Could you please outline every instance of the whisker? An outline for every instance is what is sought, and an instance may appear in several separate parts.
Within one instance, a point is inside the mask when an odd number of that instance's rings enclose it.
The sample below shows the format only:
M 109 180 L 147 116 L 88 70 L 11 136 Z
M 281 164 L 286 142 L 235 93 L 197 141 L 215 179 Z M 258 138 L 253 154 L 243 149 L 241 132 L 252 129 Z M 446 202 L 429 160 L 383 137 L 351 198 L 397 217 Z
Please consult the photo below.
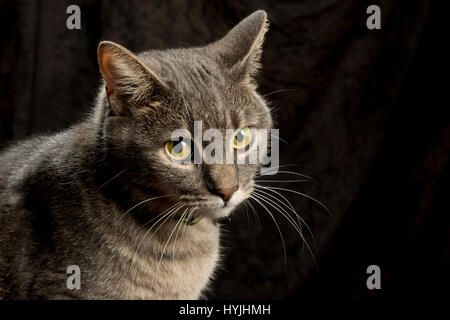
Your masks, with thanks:
M 273 137 L 276 138 L 281 141 L 285 143 L 285 144 L 289 144 L 289 143 L 280 137 L 272 134 L 269 134 Z
M 173 245 L 172 258 L 173 263 L 175 259 L 175 252 L 176 244 L 178 237 L 179 233 L 183 226 L 183 223 L 180 223 L 177 233 L 176 232 L 174 243 Z M 180 218 L 180 221 L 184 221 L 182 220 L 187 216 L 189 212 L 192 212 L 192 208 L 189 208 L 185 210 Z
M 250 214 L 249 212 L 250 210 L 246 201 L 244 201 L 243 203 L 242 201 L 243 207 L 244 205 L 247 221 L 247 228 L 249 232 L 250 229 Z
M 159 196 L 155 197 L 144 200 L 133 206 L 129 209 L 126 211 L 124 215 L 128 213 L 137 207 L 143 204 L 156 199 L 166 197 L 178 195 L 180 194 L 169 194 L 171 195 L 167 195 Z
M 287 198 L 285 197 L 280 193 L 276 191 L 263 186 L 255 185 L 255 187 L 264 189 L 264 190 L 268 191 L 266 192 L 259 190 L 259 192 L 261 192 L 270 196 L 274 199 L 276 199 L 281 204 L 285 206 L 291 210 L 295 215 L 299 221 L 300 225 L 303 224 L 307 229 L 311 236 L 313 241 L 314 247 L 316 247 L 316 240 L 312 231 L 304 219 L 298 214 L 293 206 Z M 285 203 L 281 201 L 273 195 L 267 192 L 269 192 L 269 191 L 275 193 L 286 201 L 286 203 Z
M 261 233 L 261 226 L 259 217 L 256 210 L 251 202 L 252 201 L 247 201 L 249 202 L 246 202 L 250 208 L 251 210 L 251 211 L 256 218 L 258 223 L 258 232 Z
M 305 244 L 312 258 L 315 265 L 316 265 L 316 262 L 313 251 L 307 241 L 303 235 L 302 231 L 297 226 L 294 222 L 294 220 L 290 217 L 288 213 L 273 201 L 269 201 L 271 200 L 263 197 L 264 196 L 259 195 L 259 200 L 263 201 L 275 209 L 279 212 L 287 219 L 297 232 L 299 235 L 304 246 Z M 257 196 L 257 194 L 254 195 Z
M 292 167 L 302 167 L 305 165 L 295 164 L 281 164 L 283 165 L 279 165 L 275 167 L 272 168 L 277 168 Z
M 256 182 L 269 182 L 282 183 L 286 183 L 303 182 L 310 182 L 312 181 L 308 179 L 294 180 L 261 180 L 255 179 Z
M 296 211 L 295 209 L 289 201 L 282 195 L 276 191 L 268 189 L 268 188 L 255 184 L 255 188 L 257 188 L 266 190 L 268 191 L 266 192 L 262 190 L 253 190 L 264 194 L 265 194 L 268 196 L 269 196 L 276 200 L 294 213 L 301 226 L 302 222 L 306 225 L 306 224 Z M 275 193 L 285 200 L 287 203 L 282 202 L 282 201 L 275 196 L 269 193 L 268 192 L 269 191 L 273 192 Z
M 184 205 L 184 204 L 180 202 L 180 205 L 175 208 L 174 208 L 169 212 L 166 214 L 166 218 L 165 219 L 160 225 L 153 233 L 148 240 L 149 241 L 155 236 L 157 232 L 163 225 L 165 223 L 179 211 Z M 146 234 L 148 234 L 152 229 L 158 222 L 158 220 L 152 227 L 147 230 Z M 143 240 L 142 238 L 141 243 Z M 144 234 L 144 236 L 143 239 L 145 236 Z
M 180 223 L 182 223 L 182 219 L 178 219 L 178 220 L 175 225 L 167 240 L 162 252 L 157 266 L 157 270 L 156 274 L 160 273 L 159 272 L 160 265 L 164 256 L 164 254 L 166 250 L 172 236 Z M 188 210 L 190 208 L 186 208 L 182 215 L 182 218 Z
M 256 197 L 260 200 L 263 201 L 275 209 L 282 214 L 300 235 L 302 234 L 302 231 L 300 226 L 296 224 L 294 219 L 280 206 L 278 204 L 274 203 L 274 201 L 267 198 L 262 195 L 255 190 L 253 194 Z
M 144 178 L 150 174 L 152 172 L 146 172 L 136 178 L 132 180 L 128 183 L 128 185 L 132 184 Z
M 181 201 L 178 202 L 166 209 L 161 213 L 156 215 L 141 226 L 137 229 L 140 230 L 144 228 L 144 227 L 153 221 L 159 218 L 167 212 L 173 208 L 181 203 Z M 127 231 L 128 231 L 128 229 L 124 229 L 122 233 L 119 236 L 119 238 L 122 238 Z M 123 218 L 124 214 L 122 217 Z
M 273 94 L 283 92 L 288 92 L 297 90 L 295 89 L 278 89 L 280 90 L 276 90 L 264 95 L 263 96 L 263 97 L 267 97 Z
M 265 202 L 272 207 L 282 214 L 290 223 L 292 225 L 299 235 L 302 241 L 302 244 L 306 246 L 312 258 L 315 265 L 317 266 L 315 257 L 313 252 L 309 244 L 303 234 L 301 228 L 298 228 L 293 219 L 287 212 L 274 201 L 264 197 L 260 194 L 259 193 L 259 198 L 260 200 Z M 254 195 L 257 196 L 257 194 Z
M 149 220 L 141 226 L 140 227 L 139 229 L 142 229 L 147 225 L 153 221 L 157 219 L 167 212 L 172 209 L 176 206 L 179 205 L 181 206 L 181 201 L 178 202 L 166 209 L 160 214 L 156 215 L 156 216 Z
M 192 211 L 189 212 L 187 216 L 187 220 L 190 221 L 190 218 L 191 220 L 193 214 L 197 209 L 195 206 Z M 187 224 L 185 224 L 182 232 L 182 236 L 184 237 L 184 233 L 187 227 Z
M 111 182 L 122 174 L 126 171 L 128 170 L 126 169 L 124 169 L 110 179 L 104 183 L 99 187 L 101 189 Z
M 318 183 L 316 180 L 304 174 L 299 173 L 297 172 L 282 170 L 283 171 L 278 171 L 277 170 L 276 175 L 281 173 L 282 174 L 290 174 L 303 177 L 310 180 L 311 181 Z M 264 175 L 261 173 L 264 173 L 269 172 L 276 169 L 276 167 L 273 168 L 265 169 L 260 170 L 260 174 L 259 172 L 256 176 L 257 177 Z
M 262 206 L 270 216 L 274 222 L 276 227 L 278 230 L 282 243 L 284 251 L 284 256 L 285 264 L 286 266 L 287 262 L 286 248 L 283 236 L 280 228 L 279 227 L 277 222 L 276 221 L 276 220 L 268 208 L 260 201 L 251 195 L 249 199 L 252 199 Z
M 271 186 L 266 188 L 281 190 L 293 193 L 303 196 L 313 201 L 319 205 L 323 208 L 331 215 L 331 211 L 322 203 L 318 200 L 308 195 L 294 190 L 283 188 L 277 187 L 273 187 Z
M 148 241 L 150 241 L 157 232 L 172 215 L 180 208 L 184 205 L 180 200 L 173 208 L 169 210 L 152 225 L 146 232 L 141 239 L 141 240 L 138 245 L 133 256 L 133 260 L 135 258 L 134 257 L 138 251 L 142 243 L 151 230 L 162 220 L 165 219 L 160 225 L 154 232 Z

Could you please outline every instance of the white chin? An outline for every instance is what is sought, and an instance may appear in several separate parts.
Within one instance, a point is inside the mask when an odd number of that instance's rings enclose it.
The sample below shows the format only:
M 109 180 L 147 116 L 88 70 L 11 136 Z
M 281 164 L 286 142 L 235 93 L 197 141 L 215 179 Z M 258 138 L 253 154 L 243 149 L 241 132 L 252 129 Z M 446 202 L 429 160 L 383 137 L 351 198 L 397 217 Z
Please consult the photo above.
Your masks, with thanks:
M 205 208 L 200 211 L 200 213 L 206 216 L 210 217 L 214 220 L 223 218 L 229 216 L 235 208 L 235 206 L 225 206 L 227 207 L 209 208 Z
M 244 193 L 240 188 L 232 197 L 226 206 L 223 205 L 223 201 L 217 197 L 211 198 L 210 206 L 199 209 L 200 214 L 209 217 L 213 219 L 219 219 L 230 216 L 235 208 L 249 196 Z

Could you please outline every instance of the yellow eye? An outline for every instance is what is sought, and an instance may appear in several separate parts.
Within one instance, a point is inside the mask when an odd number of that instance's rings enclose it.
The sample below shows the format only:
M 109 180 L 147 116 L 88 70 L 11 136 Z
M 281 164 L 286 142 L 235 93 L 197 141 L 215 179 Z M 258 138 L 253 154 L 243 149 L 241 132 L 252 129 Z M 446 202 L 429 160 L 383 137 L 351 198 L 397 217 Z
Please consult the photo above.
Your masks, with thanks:
M 240 129 L 234 137 L 233 142 L 233 147 L 236 149 L 242 149 L 248 146 L 250 143 L 252 139 L 253 133 L 251 128 L 249 127 L 245 127 L 241 129 Z
M 188 159 L 189 156 L 190 158 L 191 152 L 191 148 L 190 144 L 182 140 L 180 141 L 170 141 L 165 144 L 165 150 L 166 152 L 172 160 L 178 161 L 182 161 Z

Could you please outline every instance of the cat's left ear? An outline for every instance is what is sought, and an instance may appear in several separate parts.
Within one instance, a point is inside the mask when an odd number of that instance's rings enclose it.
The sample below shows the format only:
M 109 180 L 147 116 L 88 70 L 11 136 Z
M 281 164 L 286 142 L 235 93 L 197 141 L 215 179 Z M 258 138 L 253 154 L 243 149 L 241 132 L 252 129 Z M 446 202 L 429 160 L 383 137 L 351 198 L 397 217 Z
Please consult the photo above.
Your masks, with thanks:
M 251 83 L 260 68 L 260 61 L 262 53 L 262 47 L 265 34 L 268 29 L 268 21 L 266 12 L 262 10 L 258 10 L 243 20 L 225 35 L 223 38 L 208 46 L 207 49 L 212 50 L 214 56 L 218 57 L 221 64 L 239 77 Z
M 139 108 L 143 108 L 149 105 L 158 105 L 159 101 L 163 95 L 167 93 L 168 86 L 161 80 L 131 52 L 118 44 L 108 41 L 104 41 L 99 44 L 98 53 L 100 70 L 105 82 L 106 95 L 113 113 L 117 115 L 122 115 L 132 113 Z

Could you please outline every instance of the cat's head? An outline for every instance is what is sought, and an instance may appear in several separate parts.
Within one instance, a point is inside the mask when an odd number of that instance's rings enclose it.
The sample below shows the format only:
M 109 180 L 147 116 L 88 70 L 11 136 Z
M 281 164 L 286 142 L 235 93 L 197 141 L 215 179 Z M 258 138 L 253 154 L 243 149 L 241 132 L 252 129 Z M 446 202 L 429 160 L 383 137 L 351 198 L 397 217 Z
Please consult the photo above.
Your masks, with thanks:
M 253 189 L 253 180 L 261 165 L 259 160 L 255 163 L 238 164 L 236 159 L 248 157 L 249 151 L 260 146 L 260 129 L 270 130 L 272 121 L 269 109 L 262 98 L 256 92 L 255 77 L 260 65 L 261 51 L 264 35 L 267 29 L 267 19 L 265 11 L 257 11 L 238 24 L 222 39 L 204 47 L 166 50 L 152 50 L 135 55 L 119 45 L 111 42 L 102 42 L 99 47 L 99 65 L 105 84 L 105 101 L 109 109 L 105 114 L 103 131 L 111 155 L 122 162 L 125 170 L 121 177 L 126 184 L 127 190 L 131 190 L 136 203 L 143 201 L 150 207 L 161 199 L 179 208 L 179 212 L 194 212 L 198 215 L 220 218 L 228 215 L 240 203 L 248 197 Z M 212 152 L 213 156 L 223 150 L 222 163 L 205 162 L 202 156 L 212 142 L 202 141 L 209 128 L 222 133 L 221 146 Z M 225 158 L 232 154 L 232 164 Z M 218 136 L 210 139 L 218 143 Z

